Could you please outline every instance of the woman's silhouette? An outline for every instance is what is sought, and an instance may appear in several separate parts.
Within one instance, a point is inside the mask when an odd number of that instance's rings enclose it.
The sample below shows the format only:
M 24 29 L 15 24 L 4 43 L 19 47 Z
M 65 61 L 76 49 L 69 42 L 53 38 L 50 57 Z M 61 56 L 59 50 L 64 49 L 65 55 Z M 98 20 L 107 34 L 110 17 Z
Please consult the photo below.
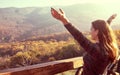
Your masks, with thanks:
M 96 20 L 92 22 L 91 30 L 90 34 L 91 32 L 92 39 L 96 42 L 94 43 L 93 43 L 89 40 L 79 31 L 71 24 L 65 15 L 65 14 L 60 8 L 60 12 L 56 11 L 55 9 L 51 8 L 51 12 L 52 16 L 63 23 L 67 30 L 71 33 L 75 40 L 77 40 L 80 45 L 84 48 L 87 53 L 83 58 L 84 63 L 83 68 L 82 74 L 80 75 L 99 75 L 103 74 L 103 73 L 105 69 L 109 63 L 114 61 L 118 55 L 118 49 L 116 41 L 116 39 L 110 26 L 108 25 L 111 23 L 112 19 L 114 19 L 116 15 L 111 16 L 107 21 L 107 22 L 103 20 Z

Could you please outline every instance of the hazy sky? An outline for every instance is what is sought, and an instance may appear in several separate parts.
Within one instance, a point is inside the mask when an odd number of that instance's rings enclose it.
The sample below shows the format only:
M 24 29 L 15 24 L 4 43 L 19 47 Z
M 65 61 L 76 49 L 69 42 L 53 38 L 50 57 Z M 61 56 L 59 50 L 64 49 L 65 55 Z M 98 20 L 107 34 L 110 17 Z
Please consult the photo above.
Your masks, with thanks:
M 83 3 L 114 3 L 112 2 L 116 3 L 120 2 L 120 0 L 0 0 L 0 8 L 9 7 L 41 7 L 48 6 L 48 7 L 56 5 L 69 5 Z

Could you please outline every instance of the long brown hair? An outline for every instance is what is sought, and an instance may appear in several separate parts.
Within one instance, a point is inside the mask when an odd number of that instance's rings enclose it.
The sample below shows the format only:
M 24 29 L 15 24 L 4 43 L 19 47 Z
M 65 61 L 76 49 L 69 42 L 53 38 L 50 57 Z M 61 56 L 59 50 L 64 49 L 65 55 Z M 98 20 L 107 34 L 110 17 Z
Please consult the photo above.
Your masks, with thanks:
M 105 48 L 104 51 L 104 52 L 108 54 L 108 56 L 112 62 L 118 55 L 118 48 L 116 40 L 116 38 L 113 31 L 107 22 L 103 20 L 95 20 L 97 21 L 93 21 L 92 24 L 93 28 L 96 30 L 98 30 L 98 37 L 100 45 Z

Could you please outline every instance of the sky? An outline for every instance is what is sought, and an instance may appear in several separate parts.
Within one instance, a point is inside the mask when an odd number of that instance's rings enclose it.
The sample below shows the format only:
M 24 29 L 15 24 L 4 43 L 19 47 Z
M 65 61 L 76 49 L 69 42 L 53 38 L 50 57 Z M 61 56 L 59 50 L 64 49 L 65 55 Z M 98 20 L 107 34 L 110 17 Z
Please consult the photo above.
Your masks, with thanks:
M 55 5 L 60 6 L 64 6 L 76 4 L 85 3 L 97 3 L 95 4 L 100 3 L 118 3 L 119 2 L 120 4 L 120 0 L 0 0 L 0 8 L 13 7 L 21 7 L 19 8 L 24 7 L 46 7 L 57 6 Z

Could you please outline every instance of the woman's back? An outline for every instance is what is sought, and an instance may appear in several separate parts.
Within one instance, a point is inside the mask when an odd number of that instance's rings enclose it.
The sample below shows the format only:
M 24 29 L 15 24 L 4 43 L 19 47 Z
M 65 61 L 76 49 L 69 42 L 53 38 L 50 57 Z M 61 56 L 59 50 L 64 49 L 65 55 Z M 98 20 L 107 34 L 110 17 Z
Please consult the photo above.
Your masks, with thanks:
M 106 67 L 110 61 L 107 55 L 106 55 L 100 50 L 101 46 L 100 48 L 99 44 L 94 45 L 98 47 L 97 49 L 101 51 L 101 53 L 99 54 L 95 53 L 96 51 L 93 52 L 93 53 L 95 57 L 91 56 L 90 54 L 86 53 L 83 58 L 84 63 L 83 68 L 84 69 L 82 73 L 82 75 L 98 75 L 103 73 Z
M 81 46 L 85 49 L 86 53 L 83 58 L 83 60 L 84 62 L 82 75 L 97 75 L 102 74 L 106 67 L 110 61 L 108 56 L 107 56 L 105 52 L 103 52 L 104 47 L 100 47 L 102 46 L 98 43 L 93 43 L 90 41 L 80 32 L 71 24 L 69 23 L 70 24 L 66 25 L 65 26 L 69 32 L 73 35 L 74 39 L 76 39 Z

